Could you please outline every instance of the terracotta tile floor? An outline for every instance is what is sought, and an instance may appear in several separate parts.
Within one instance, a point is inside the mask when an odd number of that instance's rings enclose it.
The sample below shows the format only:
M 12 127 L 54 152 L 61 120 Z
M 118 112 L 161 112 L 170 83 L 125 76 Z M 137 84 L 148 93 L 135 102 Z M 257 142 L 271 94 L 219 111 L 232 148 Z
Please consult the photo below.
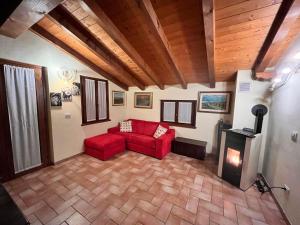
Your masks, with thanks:
M 49 167 L 6 183 L 5 186 L 31 223 L 35 225 L 42 224 L 63 225 L 82 225 L 89 224 L 98 225 L 115 224 L 134 225 L 138 224 L 153 225 L 157 224 L 180 225 L 187 225 L 191 224 L 204 225 L 284 225 L 285 223 L 276 205 L 269 194 L 261 196 L 253 187 L 245 193 L 224 182 L 215 175 L 217 165 L 211 160 L 200 161 L 171 153 L 163 160 L 159 160 L 133 152 L 126 152 L 108 161 L 104 162 L 85 155 L 79 156 L 54 166 Z

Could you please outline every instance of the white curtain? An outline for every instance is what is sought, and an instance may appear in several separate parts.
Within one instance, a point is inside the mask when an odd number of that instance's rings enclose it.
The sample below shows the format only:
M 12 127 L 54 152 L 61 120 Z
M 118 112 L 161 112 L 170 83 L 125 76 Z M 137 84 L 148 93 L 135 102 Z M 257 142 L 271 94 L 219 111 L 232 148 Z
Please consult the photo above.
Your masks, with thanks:
M 6 92 L 10 126 L 13 157 L 15 172 L 16 173 L 41 165 L 39 133 L 37 109 L 35 78 L 34 70 L 26 68 L 4 65 L 4 73 L 6 85 Z
M 85 86 L 86 104 L 86 116 L 87 122 L 91 121 L 95 121 L 96 119 L 96 107 L 95 100 L 96 102 L 95 95 L 95 81 L 90 79 L 85 79 Z
M 192 103 L 190 102 L 179 102 L 178 111 L 178 121 L 179 123 L 183 123 L 190 124 L 191 122 L 192 107 Z
M 99 106 L 98 104 L 99 109 L 99 113 L 98 118 L 99 120 L 106 119 L 107 119 L 107 109 L 106 98 L 107 100 L 106 91 L 106 82 L 100 81 L 98 81 L 98 100 Z
M 166 121 L 171 122 L 175 122 L 175 107 L 176 103 L 174 102 L 164 102 L 164 110 L 163 114 L 164 116 L 163 120 Z

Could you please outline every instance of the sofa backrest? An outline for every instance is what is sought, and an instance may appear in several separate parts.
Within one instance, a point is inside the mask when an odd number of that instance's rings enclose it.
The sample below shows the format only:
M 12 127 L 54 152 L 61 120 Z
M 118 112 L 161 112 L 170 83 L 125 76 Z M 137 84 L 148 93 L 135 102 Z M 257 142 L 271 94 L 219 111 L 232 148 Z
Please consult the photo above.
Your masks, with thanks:
M 132 119 L 128 119 L 132 121 L 132 132 L 135 133 L 149 136 L 153 136 L 159 124 L 164 127 L 168 129 L 169 129 L 169 125 L 167 123 L 159 122 L 146 121 L 142 120 Z

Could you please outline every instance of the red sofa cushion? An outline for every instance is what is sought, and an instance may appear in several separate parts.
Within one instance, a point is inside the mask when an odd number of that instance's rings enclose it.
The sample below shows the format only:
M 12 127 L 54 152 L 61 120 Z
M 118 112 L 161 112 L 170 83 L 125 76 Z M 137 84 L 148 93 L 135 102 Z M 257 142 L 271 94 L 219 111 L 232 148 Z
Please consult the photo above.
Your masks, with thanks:
M 160 123 L 155 122 L 151 122 L 145 121 L 144 132 L 144 133 L 142 134 L 147 135 L 152 137 L 154 134 L 159 124 Z
M 132 131 L 133 133 L 145 135 L 150 136 L 152 137 L 154 134 L 159 124 L 164 127 L 168 129 L 169 129 L 169 125 L 168 123 L 160 122 L 156 122 L 148 121 L 133 119 L 128 119 L 132 121 Z
M 128 140 L 130 136 L 131 137 L 133 135 L 137 135 L 135 133 L 127 132 L 117 132 L 114 134 L 120 135 L 124 137 L 125 137 L 126 140 Z
M 124 137 L 117 135 L 107 133 L 107 134 L 98 135 L 90 138 L 85 139 L 84 144 L 86 147 L 102 150 L 106 149 L 107 147 L 110 148 L 113 146 L 118 145 L 120 145 L 120 143 L 124 143 Z
M 143 120 L 139 120 L 131 119 L 132 123 L 132 131 L 133 133 L 142 134 L 144 133 L 144 127 L 145 125 Z
M 134 134 L 130 136 L 129 136 L 126 138 L 128 143 L 132 144 L 139 145 L 149 148 L 155 148 L 156 146 L 156 142 L 154 138 L 149 136 L 138 134 Z

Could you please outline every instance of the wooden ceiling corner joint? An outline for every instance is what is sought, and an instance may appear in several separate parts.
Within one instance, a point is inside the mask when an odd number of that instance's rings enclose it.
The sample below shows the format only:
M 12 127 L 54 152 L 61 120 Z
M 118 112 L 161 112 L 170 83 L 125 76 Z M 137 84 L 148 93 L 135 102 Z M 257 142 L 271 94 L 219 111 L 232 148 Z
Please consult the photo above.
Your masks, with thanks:
M 206 50 L 208 69 L 208 76 L 209 80 L 210 88 L 215 88 L 215 70 L 214 59 L 215 39 L 215 17 L 214 0 L 206 0 L 202 2 L 203 19 L 204 25 L 205 40 L 206 46 Z
M 116 69 L 119 73 L 124 75 L 128 79 L 129 79 L 138 87 L 142 90 L 145 90 L 145 85 L 142 81 L 135 77 L 127 67 L 123 65 L 117 57 L 116 57 L 92 35 L 88 29 L 87 29 L 72 15 L 61 5 L 57 7 L 57 8 L 50 12 L 48 17 L 54 22 L 61 27 L 70 34 L 74 38 L 100 58 Z
M 9 3 L 11 5 L 15 4 L 15 9 L 1 26 L 0 29 L 0 34 L 13 38 L 16 38 L 29 29 L 32 25 L 36 23 L 40 20 L 49 12 L 62 2 L 64 0 L 46 0 L 24 1 L 20 3 L 16 0 Z M 2 3 L 0 8 L 6 10 L 5 3 Z M 2 4 L 4 4 L 3 8 Z
M 97 23 L 110 37 L 114 41 L 118 44 L 121 49 L 133 60 L 144 72 L 159 88 L 163 90 L 164 86 L 158 77 L 151 68 L 144 60 L 127 39 L 120 31 L 97 3 L 93 0 L 80 0 L 80 4 L 82 7 Z
M 257 79 L 256 74 L 266 55 L 273 42 L 275 37 L 283 22 L 291 7 L 295 0 L 283 0 L 274 19 L 269 31 L 258 54 L 254 63 L 252 67 L 253 72 L 254 71 L 253 75 L 253 79 Z
M 87 66 L 91 69 L 100 74 L 104 77 L 122 88 L 127 91 L 128 89 L 128 85 L 120 81 L 112 75 L 113 74 L 108 73 L 98 66 L 73 49 L 47 31 L 47 30 L 43 28 L 37 24 L 36 24 L 31 27 L 31 31 L 32 31 L 43 38 L 50 42 L 67 53 Z
M 176 62 L 175 56 L 167 39 L 160 22 L 152 5 L 150 0 L 136 0 L 137 6 L 140 9 L 153 33 L 154 34 L 156 35 L 158 40 L 160 41 L 165 53 L 168 58 L 170 65 L 173 70 L 176 77 L 180 85 L 185 89 L 187 88 L 187 84 L 181 71 L 180 71 Z
M 275 37 L 273 42 L 267 52 L 262 62 L 257 69 L 258 73 L 259 72 L 265 71 L 266 67 L 274 67 L 284 55 L 284 54 L 286 50 L 296 39 L 300 30 L 300 28 L 298 25 L 300 17 L 300 0 L 295 0 L 291 7 L 290 8 Z
M 23 1 L 21 0 L 14 0 L 10 1 L 5 1 L 1 3 L 0 16 L 0 26 L 7 20 L 14 11 L 20 4 Z

